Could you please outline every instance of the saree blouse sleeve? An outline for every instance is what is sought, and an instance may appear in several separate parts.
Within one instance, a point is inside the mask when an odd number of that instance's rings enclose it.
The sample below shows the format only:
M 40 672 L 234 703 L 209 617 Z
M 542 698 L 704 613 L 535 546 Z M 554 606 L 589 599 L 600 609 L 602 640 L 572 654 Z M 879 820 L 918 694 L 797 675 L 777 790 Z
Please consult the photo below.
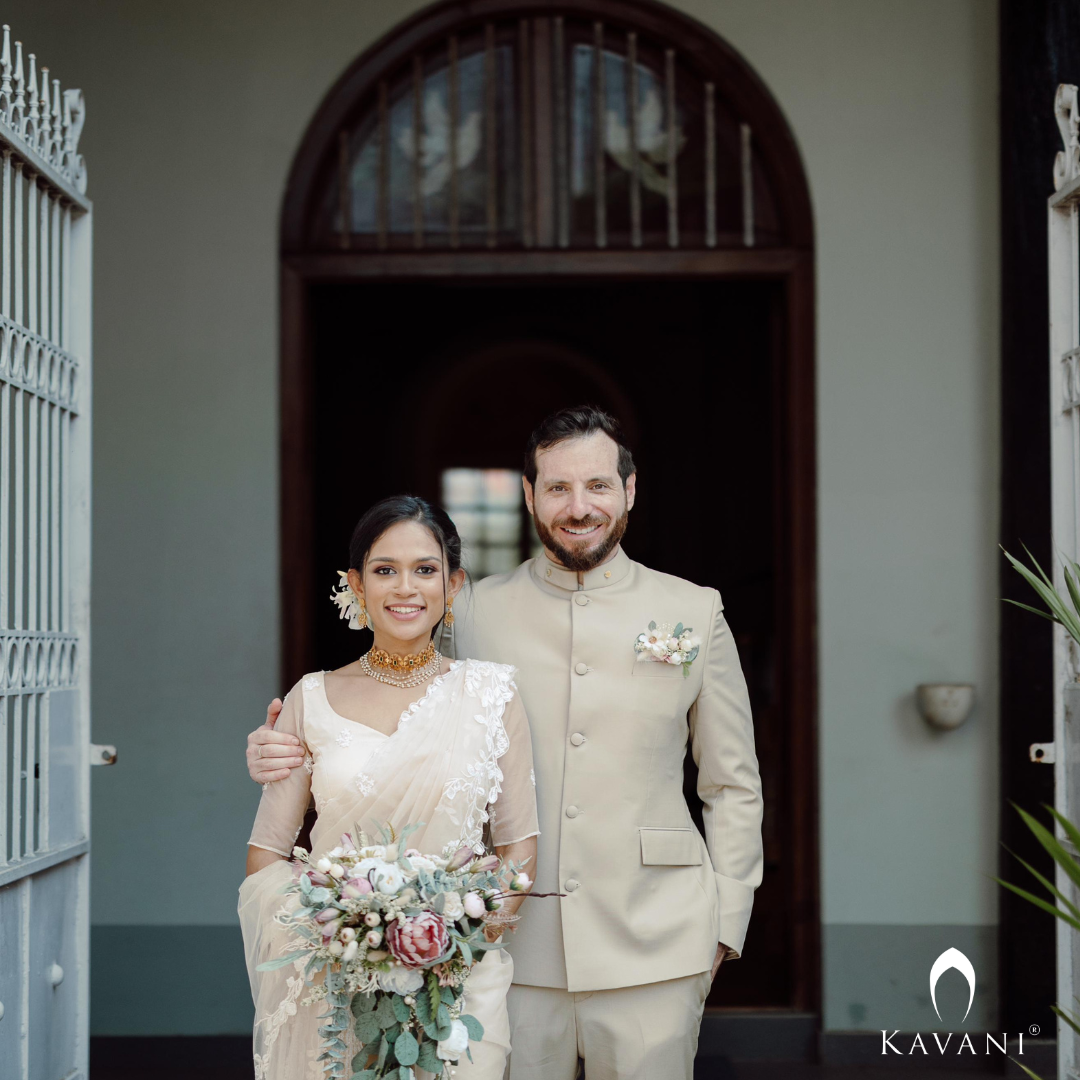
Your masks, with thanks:
M 311 796 L 311 760 L 303 729 L 303 694 L 298 683 L 287 695 L 275 726 L 276 730 L 295 735 L 300 739 L 299 753 L 304 757 L 304 765 L 291 769 L 288 777 L 265 785 L 248 845 L 274 852 L 287 858 L 291 857 L 293 845 L 300 831 Z
M 496 846 L 504 846 L 539 834 L 534 771 L 529 723 L 518 691 L 511 682 L 514 693 L 504 710 L 503 721 L 509 744 L 498 763 L 503 775 L 500 792 L 495 803 L 489 807 L 492 843 Z

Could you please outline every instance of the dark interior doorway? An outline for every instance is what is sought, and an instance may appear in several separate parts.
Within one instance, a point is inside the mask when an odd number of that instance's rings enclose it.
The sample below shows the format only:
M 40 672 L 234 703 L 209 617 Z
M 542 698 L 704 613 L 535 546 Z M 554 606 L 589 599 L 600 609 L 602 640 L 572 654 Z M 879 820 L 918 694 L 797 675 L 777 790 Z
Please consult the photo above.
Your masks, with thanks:
M 760 78 L 733 48 L 695 20 L 653 0 L 442 0 L 401 22 L 344 71 L 312 118 L 291 170 L 281 220 L 281 533 L 283 682 L 353 657 L 365 641 L 336 622 L 327 598 L 360 507 L 403 488 L 451 503 L 483 524 L 472 539 L 489 568 L 529 555 L 527 520 L 498 499 L 511 492 L 526 434 L 541 415 L 559 405 L 591 399 L 620 415 L 637 450 L 642 490 L 626 545 L 632 558 L 722 590 L 750 685 L 765 789 L 765 880 L 757 895 L 745 960 L 729 966 L 710 1004 L 777 1012 L 775 1031 L 818 1013 L 821 981 L 817 825 L 814 294 L 813 219 L 801 157 L 783 114 Z
M 329 668 L 354 660 L 364 643 L 339 620 L 327 598 L 338 567 L 344 569 L 351 529 L 364 508 L 383 496 L 407 490 L 439 501 L 441 470 L 451 467 L 521 469 L 521 451 L 531 428 L 547 411 L 590 401 L 617 413 L 630 434 L 639 468 L 639 494 L 625 545 L 631 557 L 660 570 L 721 590 L 749 684 L 765 795 L 765 871 L 746 945 L 756 962 L 732 965 L 717 983 L 709 1004 L 749 1007 L 789 1006 L 793 983 L 791 860 L 781 848 L 791 813 L 790 711 L 784 700 L 782 620 L 787 556 L 776 509 L 782 483 L 777 382 L 783 291 L 778 282 L 665 281 L 565 282 L 550 284 L 433 282 L 326 284 L 312 290 L 315 506 L 311 622 L 319 665 Z M 688 763 L 688 788 L 693 807 L 693 764 Z

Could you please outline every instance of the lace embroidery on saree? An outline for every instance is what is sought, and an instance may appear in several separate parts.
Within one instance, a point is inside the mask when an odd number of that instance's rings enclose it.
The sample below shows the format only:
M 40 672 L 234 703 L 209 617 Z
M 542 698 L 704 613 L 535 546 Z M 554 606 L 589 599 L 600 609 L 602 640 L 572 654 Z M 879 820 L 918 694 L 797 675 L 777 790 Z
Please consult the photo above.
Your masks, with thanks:
M 503 775 L 497 760 L 509 749 L 509 740 L 503 721 L 505 706 L 513 697 L 516 688 L 512 680 L 513 666 L 473 660 L 469 664 L 465 674 L 464 688 L 466 694 L 479 699 L 483 712 L 475 714 L 474 720 L 487 728 L 478 758 L 466 766 L 465 775 L 447 781 L 443 794 L 449 802 L 461 794 L 467 807 L 461 828 L 460 843 L 469 846 L 480 855 L 486 851 L 483 838 L 484 825 L 489 821 L 488 805 L 496 802 L 502 788 Z
M 303 961 L 298 959 L 293 965 L 299 974 L 286 980 L 286 996 L 279 1004 L 275 1011 L 256 1023 L 256 1027 L 266 1024 L 263 1046 L 264 1054 L 254 1053 L 253 1058 L 255 1080 L 264 1080 L 268 1077 L 271 1060 L 271 1052 L 284 1023 L 297 1012 L 297 1000 L 305 985 L 302 973 Z

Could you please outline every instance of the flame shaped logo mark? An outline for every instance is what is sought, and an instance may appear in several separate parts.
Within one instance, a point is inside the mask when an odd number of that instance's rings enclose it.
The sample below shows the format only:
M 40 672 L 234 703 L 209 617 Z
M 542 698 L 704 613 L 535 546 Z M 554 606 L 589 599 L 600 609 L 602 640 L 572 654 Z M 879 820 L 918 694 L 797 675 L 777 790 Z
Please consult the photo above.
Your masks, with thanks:
M 936 1002 L 936 986 L 942 974 L 951 969 L 959 971 L 967 981 L 969 989 L 969 997 L 968 1006 L 963 1019 L 965 1020 L 970 1010 L 975 990 L 975 972 L 969 959 L 956 948 L 949 948 L 937 957 L 930 971 L 930 986 L 932 1002 L 940 1022 L 941 1015 Z

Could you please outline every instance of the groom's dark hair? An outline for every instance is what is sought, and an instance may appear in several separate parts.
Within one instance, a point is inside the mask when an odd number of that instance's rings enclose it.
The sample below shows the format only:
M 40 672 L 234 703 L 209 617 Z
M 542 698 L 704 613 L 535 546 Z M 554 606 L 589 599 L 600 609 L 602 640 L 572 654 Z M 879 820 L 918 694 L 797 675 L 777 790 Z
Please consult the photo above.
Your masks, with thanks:
M 635 472 L 635 465 L 618 420 L 603 409 L 589 404 L 562 409 L 549 415 L 534 429 L 526 445 L 523 472 L 530 485 L 535 485 L 537 474 L 536 452 L 548 449 L 565 440 L 583 437 L 599 432 L 606 434 L 618 445 L 618 472 L 625 488 L 627 479 Z

